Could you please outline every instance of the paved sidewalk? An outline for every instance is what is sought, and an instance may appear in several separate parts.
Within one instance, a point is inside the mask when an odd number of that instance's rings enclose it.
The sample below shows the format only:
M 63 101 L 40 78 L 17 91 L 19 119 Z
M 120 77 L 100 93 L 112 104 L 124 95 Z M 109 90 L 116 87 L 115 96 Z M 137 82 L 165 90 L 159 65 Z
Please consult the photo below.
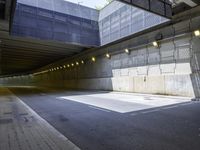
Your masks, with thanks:
M 14 95 L 6 88 L 0 88 L 0 150 L 81 150 L 71 142 L 54 128 L 48 123 L 38 115 L 30 108 L 18 98 Z

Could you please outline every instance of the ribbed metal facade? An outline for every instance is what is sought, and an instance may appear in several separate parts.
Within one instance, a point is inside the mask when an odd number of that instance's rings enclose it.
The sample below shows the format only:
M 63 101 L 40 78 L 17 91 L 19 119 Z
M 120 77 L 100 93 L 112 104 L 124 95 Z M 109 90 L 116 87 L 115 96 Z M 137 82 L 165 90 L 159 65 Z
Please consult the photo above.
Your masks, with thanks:
M 99 20 L 101 45 L 103 45 L 107 44 L 111 42 L 122 38 L 138 32 L 144 30 L 162 23 L 168 21 L 168 19 L 143 10 L 120 2 L 115 1 L 109 5 L 100 12 L 100 18 Z
M 168 19 L 155 14 L 121 2 L 114 1 L 106 7 L 99 12 L 97 10 L 61 0 L 18 0 L 13 22 L 11 34 L 13 35 L 25 37 L 31 37 L 44 40 L 54 40 L 68 43 L 84 45 L 85 46 L 101 46 L 149 28 L 155 26 L 164 22 L 168 21 Z
M 64 1 L 60 0 L 47 0 L 49 1 L 40 0 L 30 1 L 17 0 L 17 4 L 11 33 L 13 35 L 25 37 L 30 37 L 45 40 L 54 40 L 63 42 L 83 45 L 92 46 L 99 46 L 99 39 L 98 16 L 98 11 L 85 7 Z M 81 17 L 86 16 L 88 17 Z

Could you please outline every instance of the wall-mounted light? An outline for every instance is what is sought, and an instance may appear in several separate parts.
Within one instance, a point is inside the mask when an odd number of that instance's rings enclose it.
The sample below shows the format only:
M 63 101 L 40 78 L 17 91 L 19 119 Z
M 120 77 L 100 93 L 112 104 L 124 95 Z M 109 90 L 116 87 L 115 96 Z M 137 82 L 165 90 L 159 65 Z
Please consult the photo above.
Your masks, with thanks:
M 157 48 L 159 47 L 159 43 L 157 41 L 153 41 L 155 42 L 152 42 L 153 46 Z
M 111 57 L 112 56 L 108 53 L 106 53 L 106 56 L 109 60 Z
M 76 62 L 77 67 L 79 64 L 79 62 Z
M 81 63 L 82 64 L 86 63 L 82 60 Z
M 96 61 L 96 58 L 94 57 L 93 56 L 91 60 L 94 62 Z
M 194 33 L 195 36 L 198 37 L 200 36 L 200 30 L 195 30 Z
M 123 50 L 126 52 L 124 53 L 130 54 L 130 50 L 127 48 Z

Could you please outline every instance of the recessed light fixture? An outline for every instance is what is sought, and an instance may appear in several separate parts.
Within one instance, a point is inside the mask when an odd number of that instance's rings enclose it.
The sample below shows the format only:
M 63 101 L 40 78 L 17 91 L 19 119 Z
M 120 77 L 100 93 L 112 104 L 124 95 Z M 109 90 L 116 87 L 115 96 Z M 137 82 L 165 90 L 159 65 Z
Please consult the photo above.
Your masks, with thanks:
M 91 60 L 94 62 L 96 61 L 96 58 L 94 57 L 93 56 Z
M 57 67 L 57 70 L 59 70 L 59 67 Z
M 130 54 L 130 52 L 128 48 L 124 49 L 125 53 Z
M 77 67 L 79 64 L 79 62 L 76 62 Z
M 153 46 L 155 47 L 159 47 L 159 43 L 157 41 L 153 41 L 155 42 L 152 42 Z
M 74 63 L 72 63 L 71 65 L 73 68 L 74 64 Z
M 81 63 L 84 64 L 84 61 L 82 59 Z
M 106 56 L 109 60 L 111 57 L 112 56 L 108 53 L 107 52 Z
M 70 66 L 68 63 L 67 67 L 69 68 Z
M 66 65 L 63 65 L 63 68 L 66 68 Z
M 194 34 L 196 37 L 200 36 L 200 30 L 196 30 L 195 29 Z

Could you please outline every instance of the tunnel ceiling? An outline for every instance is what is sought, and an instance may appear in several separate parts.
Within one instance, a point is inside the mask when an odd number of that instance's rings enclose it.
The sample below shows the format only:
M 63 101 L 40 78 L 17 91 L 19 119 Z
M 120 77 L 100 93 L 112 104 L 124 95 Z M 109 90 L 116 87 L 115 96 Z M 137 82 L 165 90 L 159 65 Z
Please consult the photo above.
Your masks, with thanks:
M 0 75 L 4 75 L 22 73 L 30 71 L 38 68 L 48 64 L 75 54 L 80 52 L 85 49 L 87 49 L 87 47 L 77 46 L 78 45 L 73 45 L 62 43 L 40 41 L 38 40 L 29 39 L 14 37 L 8 36 L 8 32 L 2 31 L 0 31 L 0 54 L 1 58 L 0 63 L 1 71 Z
M 11 9 L 11 2 L 13 2 L 16 0 L 0 0 L 0 76 L 5 75 L 21 73 L 27 72 L 41 67 L 43 66 L 64 58 L 69 57 L 75 54 L 79 53 L 85 49 L 87 49 L 90 47 L 86 47 L 77 45 L 55 42 L 52 42 L 37 40 L 26 38 L 11 37 L 9 34 L 9 19 L 11 15 L 10 13 Z M 174 5 L 173 12 L 176 13 L 183 11 L 190 8 L 194 7 L 196 6 L 190 6 L 191 3 L 185 3 L 189 1 L 181 0 L 174 0 Z M 191 0 L 198 5 L 200 4 L 200 0 Z

